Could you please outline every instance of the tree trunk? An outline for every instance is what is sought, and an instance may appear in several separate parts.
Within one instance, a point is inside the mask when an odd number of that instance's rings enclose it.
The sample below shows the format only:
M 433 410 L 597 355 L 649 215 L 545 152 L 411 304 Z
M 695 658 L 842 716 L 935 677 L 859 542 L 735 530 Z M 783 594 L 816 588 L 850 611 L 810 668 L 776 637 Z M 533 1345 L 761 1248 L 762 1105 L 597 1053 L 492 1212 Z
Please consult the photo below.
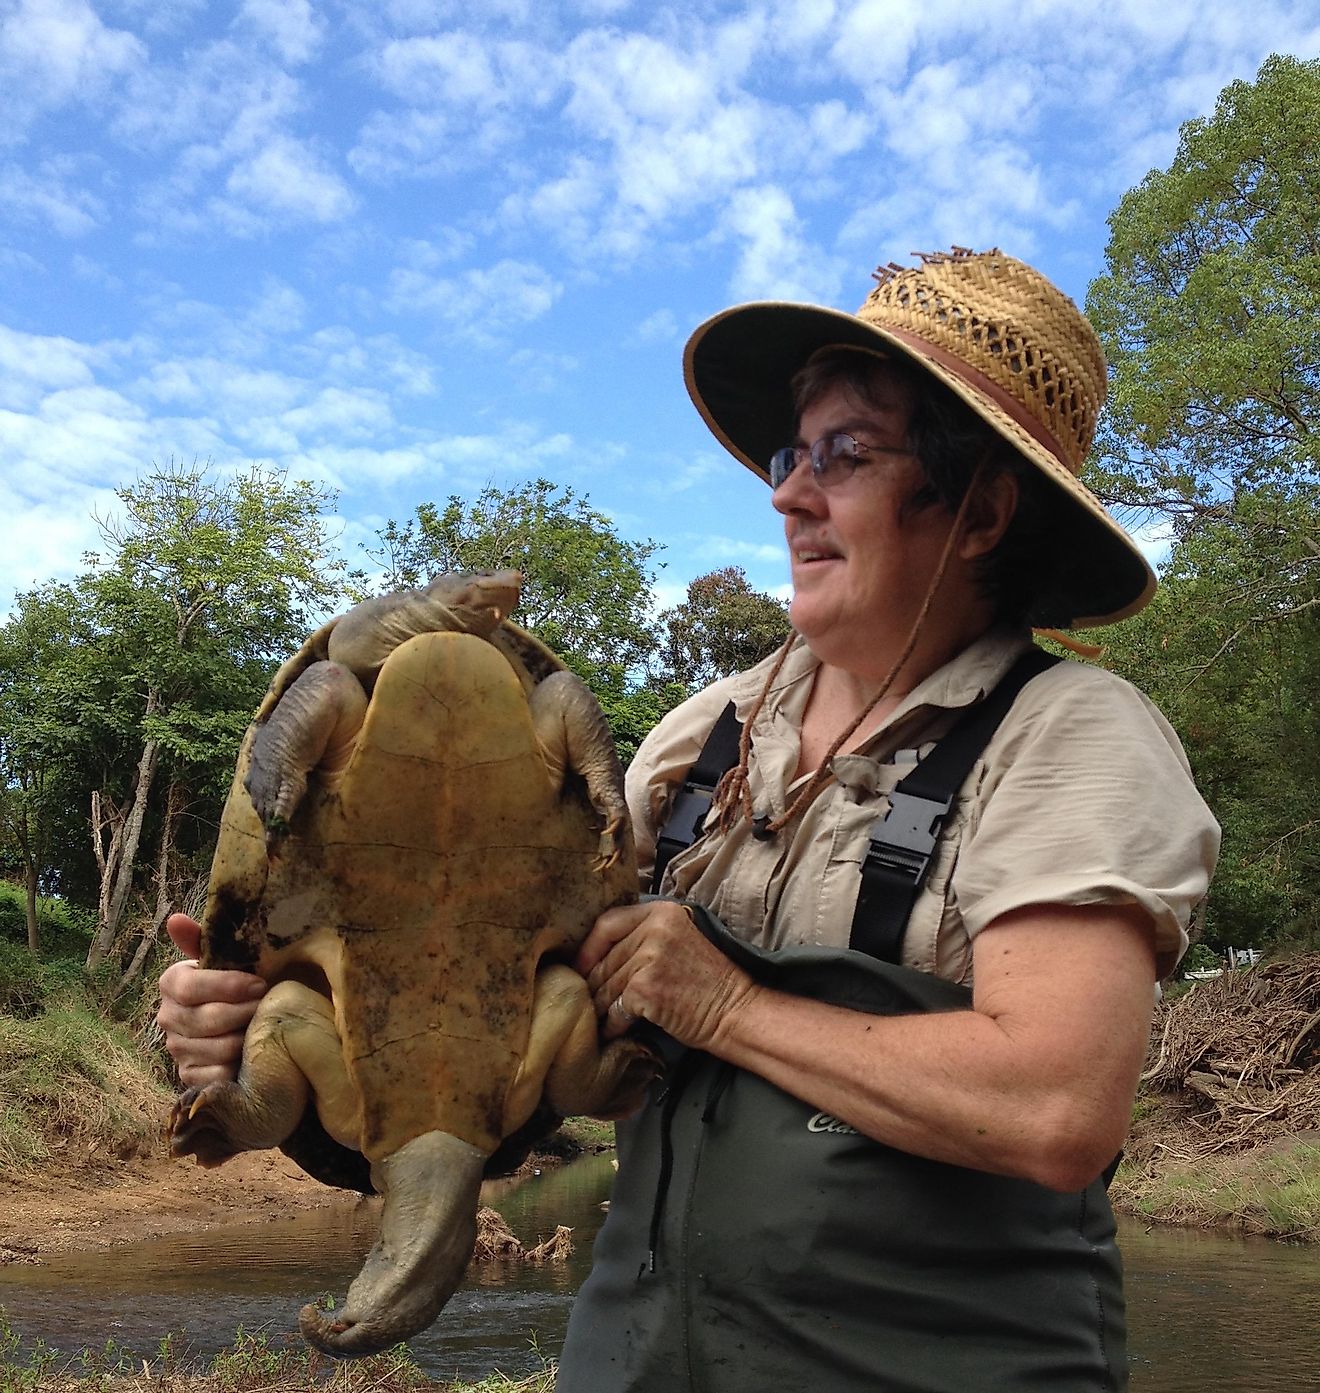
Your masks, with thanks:
M 173 898 L 170 892 L 170 866 L 172 858 L 175 829 L 185 801 L 184 789 L 177 781 L 171 780 L 168 786 L 156 868 L 156 903 L 152 916 L 146 923 L 132 958 L 120 979 L 119 988 L 121 992 L 135 982 L 140 976 L 147 958 L 163 931 L 165 922 L 173 908 Z
M 149 795 L 159 756 L 159 742 L 149 739 L 145 743 L 136 774 L 132 802 L 114 830 L 108 850 L 101 844 L 102 825 L 98 821 L 100 802 L 98 794 L 93 795 L 93 834 L 101 877 L 97 928 L 85 963 L 88 971 L 95 971 L 108 957 L 115 940 L 133 878 L 134 866 Z M 150 716 L 156 708 L 155 692 L 149 694 L 146 715 Z
M 39 928 L 37 910 L 39 871 L 29 817 L 29 809 L 25 801 L 19 815 L 10 821 L 11 830 L 19 848 L 24 872 L 26 931 L 28 951 L 35 958 L 39 952 Z M 25 786 L 24 797 L 29 793 Z
M 39 934 L 37 910 L 38 876 L 37 868 L 30 858 L 25 861 L 25 902 L 28 950 L 34 958 L 39 954 Z

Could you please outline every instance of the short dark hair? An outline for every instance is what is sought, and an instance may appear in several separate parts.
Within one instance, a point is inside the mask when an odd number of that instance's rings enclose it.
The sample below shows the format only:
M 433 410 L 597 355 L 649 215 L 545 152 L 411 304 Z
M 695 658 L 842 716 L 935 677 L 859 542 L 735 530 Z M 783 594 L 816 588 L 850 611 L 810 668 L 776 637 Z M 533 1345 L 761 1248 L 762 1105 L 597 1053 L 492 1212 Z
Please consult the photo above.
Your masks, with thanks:
M 1071 615 L 1050 612 L 1041 601 L 1058 589 L 1054 583 L 1064 564 L 1058 539 L 1065 534 L 1056 517 L 1065 500 L 1040 471 L 943 383 L 902 358 L 842 346 L 819 349 L 793 377 L 791 387 L 796 421 L 824 393 L 841 387 L 869 406 L 883 408 L 893 405 L 882 384 L 896 383 L 911 394 L 912 407 L 907 439 L 920 464 L 925 481 L 903 505 L 911 512 L 937 505 L 956 514 L 979 467 L 988 477 L 1009 473 L 1018 483 L 1018 500 L 1013 517 L 997 546 L 977 563 L 976 579 L 1001 620 L 1049 625 L 1070 623 Z

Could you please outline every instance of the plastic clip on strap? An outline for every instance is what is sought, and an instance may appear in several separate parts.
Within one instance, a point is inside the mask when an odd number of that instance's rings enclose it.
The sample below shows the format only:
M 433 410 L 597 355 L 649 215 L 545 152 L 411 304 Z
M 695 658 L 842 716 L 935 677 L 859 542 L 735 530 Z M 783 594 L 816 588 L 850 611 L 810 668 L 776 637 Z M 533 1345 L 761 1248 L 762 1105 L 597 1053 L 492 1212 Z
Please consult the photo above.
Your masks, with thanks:
M 668 818 L 657 839 L 654 870 L 651 889 L 657 893 L 666 868 L 673 856 L 690 845 L 702 835 L 705 819 L 709 812 L 715 788 L 723 774 L 737 763 L 741 730 L 734 705 L 731 701 L 722 711 L 684 783 L 677 792 Z
M 850 936 L 850 946 L 884 961 L 899 962 L 908 916 L 926 877 L 946 818 L 957 792 L 1024 685 L 1059 659 L 1033 647 L 1022 655 L 987 696 L 966 711 L 929 754 L 901 780 L 889 796 L 889 812 L 872 826 Z M 681 789 L 677 792 L 671 813 L 658 837 L 652 891 L 658 893 L 664 871 L 672 857 L 700 837 L 719 777 L 737 762 L 741 730 L 732 702 L 723 710 Z
M 1021 656 L 985 698 L 967 710 L 927 756 L 890 792 L 888 814 L 873 824 L 850 936 L 850 947 L 884 961 L 899 962 L 909 914 L 928 873 L 947 816 L 958 791 L 1022 688 L 1059 659 L 1034 647 Z

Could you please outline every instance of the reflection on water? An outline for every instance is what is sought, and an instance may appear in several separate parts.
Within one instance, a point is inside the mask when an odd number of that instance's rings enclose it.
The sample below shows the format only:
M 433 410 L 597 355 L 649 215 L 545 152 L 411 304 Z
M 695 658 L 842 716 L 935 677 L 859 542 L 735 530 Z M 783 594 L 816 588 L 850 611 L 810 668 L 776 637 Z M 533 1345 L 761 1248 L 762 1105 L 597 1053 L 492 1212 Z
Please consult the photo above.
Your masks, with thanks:
M 102 1347 L 108 1338 L 136 1358 L 154 1358 L 163 1335 L 180 1332 L 174 1346 L 204 1357 L 232 1344 L 236 1328 L 267 1330 L 273 1340 L 295 1332 L 301 1304 L 330 1292 L 341 1298 L 378 1232 L 378 1202 L 366 1201 L 353 1210 L 317 1211 L 261 1225 L 169 1236 L 100 1253 L 55 1255 L 46 1265 L 0 1267 L 0 1302 L 20 1336 L 69 1352 Z M 503 1261 L 475 1264 L 435 1325 L 409 1342 L 416 1361 L 433 1377 L 478 1379 L 497 1369 L 514 1376 L 540 1367 L 540 1352 L 553 1357 L 560 1347 L 572 1298 L 585 1275 L 613 1173 L 610 1155 L 590 1156 L 514 1187 L 505 1182 L 486 1186 L 482 1200 L 498 1209 L 527 1246 L 550 1236 L 558 1223 L 572 1226 L 575 1249 L 567 1263 L 542 1265 Z
M 341 1295 L 376 1235 L 377 1209 L 366 1203 L 354 1212 L 319 1212 L 265 1225 L 154 1240 L 101 1254 L 60 1256 L 44 1267 L 0 1267 L 0 1301 L 20 1334 L 66 1351 L 103 1346 L 108 1337 L 137 1358 L 152 1358 L 166 1332 L 184 1332 L 183 1345 L 204 1356 L 231 1344 L 236 1328 L 266 1328 L 274 1339 L 295 1330 L 298 1306 L 329 1291 Z M 1127 1224 L 1121 1234 L 1128 1275 L 1133 1393 L 1269 1393 L 1320 1388 L 1320 1250 Z M 517 1186 L 489 1186 L 483 1198 L 500 1210 L 523 1243 L 537 1243 L 562 1222 L 574 1228 L 575 1252 L 567 1264 L 488 1263 L 476 1265 L 435 1326 L 409 1343 L 416 1359 L 433 1377 L 477 1380 L 495 1369 L 514 1375 L 539 1367 L 539 1353 L 553 1357 L 559 1350 L 573 1294 L 585 1276 L 612 1174 L 609 1156 L 590 1157 Z
M 1320 1247 L 1287 1245 L 1264 1239 L 1241 1239 L 1168 1228 L 1146 1230 L 1132 1220 L 1120 1229 L 1127 1279 L 1133 1393 L 1294 1393 L 1320 1389 Z

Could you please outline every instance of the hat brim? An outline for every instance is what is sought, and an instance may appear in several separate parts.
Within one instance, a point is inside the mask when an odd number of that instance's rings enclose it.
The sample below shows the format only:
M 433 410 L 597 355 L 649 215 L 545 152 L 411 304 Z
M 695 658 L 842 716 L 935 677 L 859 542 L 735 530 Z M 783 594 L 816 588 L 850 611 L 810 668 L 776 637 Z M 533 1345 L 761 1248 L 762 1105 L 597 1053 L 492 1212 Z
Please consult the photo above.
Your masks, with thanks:
M 1153 570 L 1133 541 L 1091 492 L 1053 454 L 986 395 L 941 364 L 880 327 L 838 310 L 788 302 L 759 302 L 731 308 L 701 324 L 689 339 L 684 356 L 685 381 L 694 403 L 714 435 L 738 459 L 768 483 L 768 462 L 773 452 L 790 441 L 797 430 L 790 381 L 816 350 L 831 346 L 885 351 L 927 372 L 950 389 L 1056 486 L 1066 507 L 1057 510 L 1061 525 L 1073 530 L 1055 591 L 1050 597 L 1050 623 L 1058 627 L 1088 628 L 1112 623 L 1136 613 L 1148 602 L 1158 585 Z

